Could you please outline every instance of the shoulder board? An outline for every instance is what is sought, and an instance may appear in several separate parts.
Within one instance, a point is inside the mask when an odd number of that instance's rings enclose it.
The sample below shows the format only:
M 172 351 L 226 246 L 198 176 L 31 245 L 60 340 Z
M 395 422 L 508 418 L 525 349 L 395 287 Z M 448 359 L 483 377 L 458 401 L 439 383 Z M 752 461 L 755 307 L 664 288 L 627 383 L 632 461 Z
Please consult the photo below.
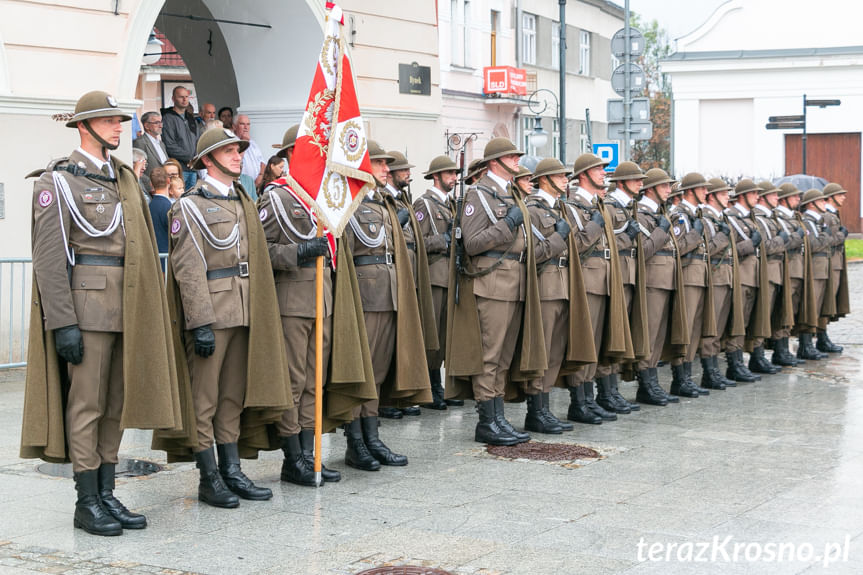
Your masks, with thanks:
M 49 172 L 54 171 L 55 167 L 61 164 L 65 164 L 69 162 L 69 157 L 60 157 L 62 158 L 57 158 L 50 161 L 46 167 L 44 171 Z M 30 177 L 29 175 L 26 177 Z

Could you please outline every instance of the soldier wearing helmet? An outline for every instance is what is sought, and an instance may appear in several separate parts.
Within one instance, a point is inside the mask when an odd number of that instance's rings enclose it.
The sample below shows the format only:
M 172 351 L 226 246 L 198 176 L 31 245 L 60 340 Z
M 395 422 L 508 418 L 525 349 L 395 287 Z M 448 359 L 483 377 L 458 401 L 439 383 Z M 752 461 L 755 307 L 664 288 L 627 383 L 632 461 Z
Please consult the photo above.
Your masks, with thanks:
M 821 321 L 820 317 L 824 309 L 824 302 L 831 279 L 831 260 L 833 248 L 836 241 L 833 232 L 824 217 L 826 199 L 821 191 L 813 188 L 803 194 L 799 207 L 803 223 L 807 231 L 805 250 L 811 259 L 812 278 L 806 278 L 807 288 L 813 293 L 814 309 L 808 310 L 799 318 L 798 325 L 800 344 L 797 357 L 801 356 L 800 348 L 806 349 L 805 355 L 811 356 L 819 352 L 812 343 L 812 334 L 816 332 Z M 826 357 L 826 351 L 821 357 Z
M 844 244 L 848 234 L 847 228 L 841 223 L 839 211 L 845 200 L 847 192 L 839 183 L 829 183 L 822 191 L 825 199 L 823 216 L 833 238 L 831 261 L 831 282 L 832 292 L 828 292 L 827 296 L 835 300 L 836 313 L 821 315 L 817 332 L 817 341 L 816 348 L 820 351 L 826 353 L 841 353 L 844 349 L 831 341 L 827 333 L 827 323 L 849 313 L 847 275 L 845 269 L 845 248 Z
M 299 124 L 295 124 L 286 131 L 280 144 L 272 144 L 272 147 L 277 150 L 275 155 L 286 159 L 287 164 L 290 164 L 299 129 Z

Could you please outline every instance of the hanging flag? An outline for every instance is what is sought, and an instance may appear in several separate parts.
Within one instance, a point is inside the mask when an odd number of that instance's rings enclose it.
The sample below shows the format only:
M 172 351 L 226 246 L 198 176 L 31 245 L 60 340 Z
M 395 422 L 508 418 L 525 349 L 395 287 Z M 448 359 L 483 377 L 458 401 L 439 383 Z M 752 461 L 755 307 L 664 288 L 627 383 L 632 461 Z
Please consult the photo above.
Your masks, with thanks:
M 311 205 L 329 232 L 338 237 L 361 201 L 364 193 L 375 186 L 363 121 L 360 113 L 351 65 L 341 33 L 344 18 L 340 7 L 331 2 L 327 2 L 328 15 L 325 27 L 325 36 L 306 108 L 299 128 L 287 179 L 293 189 Z

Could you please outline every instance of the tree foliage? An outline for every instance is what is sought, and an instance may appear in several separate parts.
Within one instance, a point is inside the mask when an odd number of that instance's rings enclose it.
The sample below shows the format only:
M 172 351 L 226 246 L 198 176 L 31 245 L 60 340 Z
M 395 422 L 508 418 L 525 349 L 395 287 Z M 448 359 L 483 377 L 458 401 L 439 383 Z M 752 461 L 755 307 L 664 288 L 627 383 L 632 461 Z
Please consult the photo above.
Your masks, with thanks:
M 655 19 L 649 22 L 645 21 L 637 14 L 633 12 L 630 19 L 631 26 L 638 28 L 645 38 L 644 52 L 635 62 L 644 70 L 646 90 L 650 100 L 650 115 L 653 126 L 653 134 L 650 140 L 636 141 L 631 150 L 631 159 L 645 169 L 658 167 L 668 171 L 670 166 L 671 116 L 671 87 L 666 77 L 660 70 L 660 61 L 671 54 L 671 46 L 668 35 Z

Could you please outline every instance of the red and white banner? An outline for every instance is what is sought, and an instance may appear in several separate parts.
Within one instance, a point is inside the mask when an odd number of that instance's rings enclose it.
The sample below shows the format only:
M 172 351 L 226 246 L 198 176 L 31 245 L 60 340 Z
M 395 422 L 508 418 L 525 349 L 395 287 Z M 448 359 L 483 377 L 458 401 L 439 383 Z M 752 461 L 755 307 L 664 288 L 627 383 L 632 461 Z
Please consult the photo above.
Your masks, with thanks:
M 300 126 L 289 168 L 288 180 L 293 190 L 308 201 L 330 233 L 340 236 L 350 218 L 359 205 L 365 192 L 374 187 L 374 183 L 363 121 L 360 113 L 351 65 L 341 33 L 344 18 L 340 7 L 327 1 L 328 16 L 325 28 L 325 36 L 308 101 Z

